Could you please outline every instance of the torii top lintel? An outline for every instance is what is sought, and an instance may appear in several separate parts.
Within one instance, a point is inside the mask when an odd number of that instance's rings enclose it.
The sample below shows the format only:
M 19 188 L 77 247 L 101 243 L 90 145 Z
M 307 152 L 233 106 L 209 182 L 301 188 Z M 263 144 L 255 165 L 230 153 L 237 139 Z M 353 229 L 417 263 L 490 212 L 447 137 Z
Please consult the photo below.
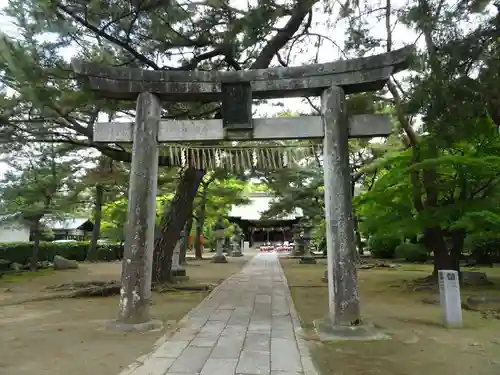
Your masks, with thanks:
M 413 47 L 409 46 L 387 53 L 372 56 L 321 64 L 316 64 L 293 67 L 280 67 L 264 69 L 233 71 L 194 71 L 150 70 L 120 67 L 107 67 L 99 64 L 73 60 L 72 65 L 76 74 L 84 79 L 90 84 L 90 88 L 102 97 L 117 99 L 134 100 L 140 92 L 150 92 L 167 101 L 216 101 L 223 97 L 223 86 L 249 84 L 253 99 L 261 99 L 310 96 L 319 96 L 324 89 L 335 85 L 343 87 L 346 93 L 353 93 L 378 90 L 383 87 L 391 75 L 407 68 L 409 58 L 413 51 Z

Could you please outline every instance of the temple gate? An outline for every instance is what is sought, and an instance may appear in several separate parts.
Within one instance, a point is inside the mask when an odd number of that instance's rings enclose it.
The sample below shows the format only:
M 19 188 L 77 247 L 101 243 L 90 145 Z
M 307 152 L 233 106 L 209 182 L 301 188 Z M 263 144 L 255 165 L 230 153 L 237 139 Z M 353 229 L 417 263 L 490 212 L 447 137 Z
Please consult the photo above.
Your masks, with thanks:
M 357 286 L 356 255 L 352 209 L 351 183 L 348 148 L 348 138 L 361 138 L 387 136 L 392 130 L 389 117 L 381 115 L 359 115 L 349 117 L 345 109 L 345 95 L 381 89 L 392 74 L 405 69 L 412 49 L 404 48 L 392 52 L 368 57 L 295 67 L 226 72 L 220 71 L 158 71 L 100 66 L 92 63 L 73 61 L 73 69 L 100 97 L 136 101 L 136 123 L 97 123 L 94 132 L 94 141 L 108 143 L 132 143 L 132 158 L 129 191 L 128 218 L 122 274 L 122 286 L 118 322 L 123 325 L 145 324 L 150 320 L 149 311 L 154 240 L 155 202 L 158 166 L 159 144 L 168 142 L 171 166 L 192 166 L 198 169 L 222 167 L 225 162 L 242 169 L 262 165 L 262 159 L 272 168 L 286 167 L 293 154 L 288 152 L 274 153 L 266 151 L 261 154 L 241 148 L 194 147 L 184 146 L 182 142 L 209 142 L 229 140 L 264 140 L 311 139 L 322 140 L 328 265 L 329 323 L 333 327 L 347 328 L 361 325 L 361 319 Z M 252 99 L 300 97 L 321 95 L 321 116 L 252 119 Z M 176 102 L 222 102 L 222 119 L 196 120 L 161 120 L 161 101 Z

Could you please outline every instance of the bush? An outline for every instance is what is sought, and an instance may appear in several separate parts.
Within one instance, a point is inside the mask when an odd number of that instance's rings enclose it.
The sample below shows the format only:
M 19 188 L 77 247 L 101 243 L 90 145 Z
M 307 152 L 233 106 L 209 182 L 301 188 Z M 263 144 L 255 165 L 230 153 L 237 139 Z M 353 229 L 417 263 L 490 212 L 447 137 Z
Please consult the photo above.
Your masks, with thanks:
M 4 259 L 0 259 L 0 272 L 10 270 L 10 264 L 13 262 Z
M 489 264 L 493 262 L 497 262 L 500 258 L 500 236 L 493 234 L 489 234 L 473 235 L 469 236 L 466 241 L 466 247 L 470 250 L 472 258 L 479 264 Z
M 423 245 L 411 243 L 402 243 L 396 247 L 395 254 L 397 258 L 403 258 L 408 261 L 413 262 L 424 262 L 428 260 L 428 254 L 427 250 Z
M 395 256 L 396 247 L 401 244 L 401 239 L 392 237 L 384 236 L 371 236 L 368 241 L 368 247 L 373 258 L 385 259 L 394 258 Z
M 327 249 L 326 236 L 322 238 L 318 245 L 318 251 L 323 253 L 323 255 L 327 256 Z
M 89 246 L 89 242 L 41 242 L 38 256 L 40 261 L 52 261 L 55 255 L 59 255 L 65 258 L 80 261 L 85 260 Z M 0 243 L 0 259 L 4 259 L 8 261 L 23 264 L 27 264 L 31 258 L 33 247 L 33 242 L 20 242 L 16 243 Z M 98 261 L 114 261 L 123 257 L 123 246 L 119 244 L 98 244 Z

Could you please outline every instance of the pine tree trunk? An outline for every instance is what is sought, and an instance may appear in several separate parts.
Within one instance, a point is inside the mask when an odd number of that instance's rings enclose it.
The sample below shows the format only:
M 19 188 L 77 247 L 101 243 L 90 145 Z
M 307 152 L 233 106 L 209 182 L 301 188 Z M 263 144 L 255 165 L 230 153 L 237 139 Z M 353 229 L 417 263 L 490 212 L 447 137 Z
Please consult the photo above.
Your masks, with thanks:
M 188 217 L 192 212 L 193 203 L 204 174 L 204 170 L 196 170 L 190 167 L 184 173 L 177 187 L 175 196 L 170 205 L 166 210 L 163 215 L 160 226 L 161 230 L 161 235 L 156 238 L 153 259 L 153 281 L 160 284 L 170 281 L 170 275 L 172 256 L 175 245 L 179 239 L 181 231 L 185 224 Z
M 189 243 L 189 237 L 192 229 L 193 223 L 193 218 L 192 214 L 188 216 L 184 230 L 184 236 L 181 243 L 180 248 L 180 253 L 179 260 L 180 264 L 185 264 L 186 262 L 186 255 Z
M 204 224 L 205 218 L 206 207 L 207 193 L 207 187 L 203 186 L 202 194 L 201 199 L 198 210 L 197 215 L 196 227 L 194 243 L 195 259 L 202 259 L 203 257 L 202 250 L 201 237 L 203 233 Z
M 33 249 L 30 264 L 30 271 L 35 272 L 38 270 L 39 247 L 40 245 L 40 219 L 36 219 L 34 223 L 33 230 Z
M 98 184 L 95 187 L 95 203 L 94 222 L 94 226 L 88 252 L 87 253 L 86 260 L 89 261 L 94 262 L 98 260 L 97 242 L 99 238 L 100 234 L 101 221 L 102 217 L 102 209 L 104 197 L 104 189 L 102 185 Z

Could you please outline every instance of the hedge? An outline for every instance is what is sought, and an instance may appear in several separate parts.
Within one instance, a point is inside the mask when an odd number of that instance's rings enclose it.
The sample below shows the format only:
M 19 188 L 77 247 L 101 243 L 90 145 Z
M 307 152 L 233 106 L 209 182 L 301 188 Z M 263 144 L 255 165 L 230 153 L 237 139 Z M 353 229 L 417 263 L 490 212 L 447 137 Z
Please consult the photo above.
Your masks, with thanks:
M 89 248 L 89 242 L 40 242 L 38 261 L 52 261 L 55 255 L 59 255 L 65 258 L 80 261 L 84 261 Z M 0 258 L 10 262 L 14 262 L 22 264 L 27 264 L 31 259 L 33 248 L 33 242 L 18 242 L 14 243 L 0 243 Z M 114 261 L 122 258 L 123 254 L 123 245 L 117 244 L 98 244 L 98 261 Z
M 369 237 L 367 244 L 372 258 L 379 259 L 387 259 L 394 258 L 396 249 L 402 242 L 400 238 L 396 238 L 388 236 L 378 236 L 374 235 Z
M 410 262 L 425 262 L 429 259 L 429 255 L 426 247 L 420 244 L 406 243 L 401 243 L 396 249 L 396 257 L 400 258 L 404 258 L 406 260 Z

